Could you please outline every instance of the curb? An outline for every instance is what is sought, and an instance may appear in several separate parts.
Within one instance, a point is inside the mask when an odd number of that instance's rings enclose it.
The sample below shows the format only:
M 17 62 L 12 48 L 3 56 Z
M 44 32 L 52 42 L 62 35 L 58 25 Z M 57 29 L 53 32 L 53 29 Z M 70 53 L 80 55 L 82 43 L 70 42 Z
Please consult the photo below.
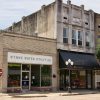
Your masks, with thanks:
M 45 95 L 40 96 L 40 95 L 36 96 L 12 96 L 12 98 L 38 98 L 45 97 L 49 97 Z
M 38 94 L 40 93 L 34 94 L 35 93 L 31 94 L 16 94 L 10 93 L 12 94 L 7 94 L 3 93 L 5 94 L 1 93 L 0 92 L 0 96 L 11 96 L 13 98 L 30 98 L 34 97 L 32 98 L 39 97 L 43 97 L 56 96 L 68 96 L 81 95 L 95 94 L 100 94 L 100 91 L 96 91 L 92 92 L 83 92 L 77 93 L 79 92 L 66 93 L 68 92 L 64 93 L 54 93 L 44 94 L 46 93 L 42 94 Z
M 69 96 L 78 95 L 82 95 L 95 94 L 100 93 L 100 92 L 94 92 L 90 93 L 86 92 L 88 93 L 74 93 L 62 94 L 58 95 L 61 96 Z

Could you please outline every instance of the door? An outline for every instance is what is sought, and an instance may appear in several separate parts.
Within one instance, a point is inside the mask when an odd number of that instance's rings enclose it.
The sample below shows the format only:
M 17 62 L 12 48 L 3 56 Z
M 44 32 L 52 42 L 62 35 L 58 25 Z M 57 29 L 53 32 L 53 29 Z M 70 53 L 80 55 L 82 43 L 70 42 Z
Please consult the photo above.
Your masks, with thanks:
M 24 89 L 29 90 L 29 83 L 30 85 L 29 80 L 29 72 L 27 70 L 26 72 L 22 72 L 22 91 Z
M 63 90 L 67 90 L 69 85 L 69 71 L 64 69 L 65 70 L 60 70 L 60 89 Z

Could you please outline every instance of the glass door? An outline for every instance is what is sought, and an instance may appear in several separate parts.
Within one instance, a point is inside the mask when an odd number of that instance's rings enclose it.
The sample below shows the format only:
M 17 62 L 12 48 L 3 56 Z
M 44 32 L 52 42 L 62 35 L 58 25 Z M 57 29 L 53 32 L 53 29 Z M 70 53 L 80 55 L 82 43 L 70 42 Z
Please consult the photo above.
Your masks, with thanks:
M 29 72 L 22 72 L 22 89 L 29 89 Z
M 60 89 L 63 90 L 67 90 L 69 85 L 69 74 L 68 70 L 63 69 L 65 70 L 60 70 Z
M 29 90 L 30 88 L 30 65 L 28 64 L 22 64 L 22 71 L 21 80 L 22 90 Z

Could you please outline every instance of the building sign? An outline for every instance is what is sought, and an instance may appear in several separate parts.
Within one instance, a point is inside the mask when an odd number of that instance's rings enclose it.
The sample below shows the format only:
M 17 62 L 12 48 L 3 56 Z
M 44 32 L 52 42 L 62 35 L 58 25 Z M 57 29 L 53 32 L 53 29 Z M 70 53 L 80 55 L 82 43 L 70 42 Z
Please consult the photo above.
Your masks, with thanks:
M 28 54 L 16 53 L 8 52 L 8 62 L 11 63 L 21 63 L 26 64 L 24 63 L 29 64 L 39 64 L 52 65 L 52 57 L 50 56 L 34 55 Z

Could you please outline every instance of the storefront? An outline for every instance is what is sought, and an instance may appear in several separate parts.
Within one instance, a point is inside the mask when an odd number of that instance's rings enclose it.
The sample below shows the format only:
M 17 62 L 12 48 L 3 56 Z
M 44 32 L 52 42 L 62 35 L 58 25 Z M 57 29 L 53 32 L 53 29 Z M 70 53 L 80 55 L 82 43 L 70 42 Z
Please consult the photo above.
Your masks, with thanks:
M 50 56 L 36 55 L 24 54 L 20 53 L 16 53 L 8 52 L 8 77 L 7 86 L 8 92 L 12 91 L 13 88 L 15 92 L 16 91 L 37 90 L 41 90 L 43 88 L 44 90 L 49 89 L 47 90 L 51 89 L 52 85 L 52 57 Z
M 95 75 L 95 70 L 100 70 L 99 66 L 93 54 L 80 53 L 76 52 L 66 51 L 61 51 L 60 49 L 59 56 L 59 63 L 60 61 L 59 65 L 60 69 L 59 71 L 60 75 L 60 89 L 62 90 L 66 89 L 64 90 L 67 90 L 69 86 L 69 77 L 70 79 L 70 85 L 72 89 L 90 89 L 95 88 L 95 82 L 94 84 L 95 78 L 94 79 Z M 73 66 L 70 66 L 70 68 L 64 63 L 69 59 L 70 59 L 74 62 Z M 70 78 L 69 75 L 69 69 L 70 71 Z
M 29 36 L 22 34 L 18 34 L 5 32 L 1 32 L 0 39 L 1 37 L 0 46 L 0 92 L 17 92 L 30 91 L 34 91 L 38 90 L 43 91 L 55 91 L 58 89 L 57 72 L 57 62 L 56 58 L 57 54 L 56 45 L 56 40 L 52 39 L 37 37 L 33 36 Z

